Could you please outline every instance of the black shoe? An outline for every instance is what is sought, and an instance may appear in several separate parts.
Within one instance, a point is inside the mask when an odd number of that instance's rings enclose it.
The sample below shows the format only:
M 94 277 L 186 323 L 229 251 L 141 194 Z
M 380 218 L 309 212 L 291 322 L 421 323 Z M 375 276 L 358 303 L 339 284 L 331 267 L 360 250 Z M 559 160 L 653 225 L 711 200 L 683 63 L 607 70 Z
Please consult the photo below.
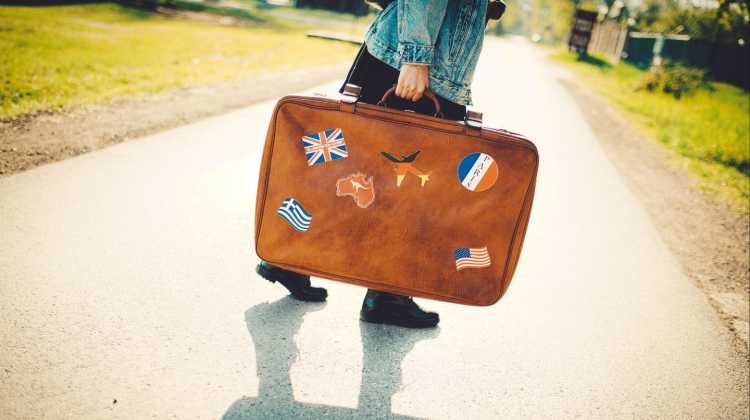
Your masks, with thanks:
M 363 303 L 361 311 L 360 319 L 365 322 L 382 324 L 387 324 L 411 328 L 426 328 L 435 327 L 439 322 L 439 314 L 432 312 L 427 312 L 423 310 L 415 303 L 411 297 L 402 296 L 393 294 L 368 290 Z
M 323 288 L 311 287 L 309 276 L 304 275 L 283 269 L 272 265 L 263 260 L 256 268 L 256 272 L 261 276 L 272 283 L 277 282 L 281 283 L 290 292 L 292 297 L 300 301 L 315 302 L 321 302 L 326 300 L 327 296 L 327 291 Z

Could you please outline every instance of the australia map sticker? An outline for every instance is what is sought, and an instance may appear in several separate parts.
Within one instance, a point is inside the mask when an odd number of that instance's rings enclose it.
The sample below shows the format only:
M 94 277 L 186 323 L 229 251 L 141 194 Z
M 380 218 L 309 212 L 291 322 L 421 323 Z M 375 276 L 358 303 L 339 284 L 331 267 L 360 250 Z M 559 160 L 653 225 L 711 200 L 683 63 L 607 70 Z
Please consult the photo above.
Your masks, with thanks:
M 475 152 L 464 157 L 460 163 L 457 170 L 459 182 L 467 189 L 471 191 L 478 192 L 485 191 L 491 188 L 496 182 L 498 178 L 499 172 L 498 166 L 492 157 L 484 153 Z
M 333 128 L 321 132 L 304 135 L 301 140 L 304 148 L 306 158 L 309 166 L 319 165 L 324 163 L 341 159 L 348 157 L 348 151 L 343 132 L 340 128 Z
M 301 232 L 307 232 L 310 227 L 312 219 L 312 215 L 296 200 L 294 198 L 288 197 L 282 203 L 277 212 L 278 215 L 288 222 L 291 227 Z
M 487 247 L 481 248 L 459 248 L 454 251 L 454 256 L 456 268 L 458 271 L 469 268 L 485 268 L 490 266 L 491 262 Z
M 384 156 L 394 164 L 394 171 L 396 174 L 396 186 L 400 188 L 407 174 L 411 174 L 420 180 L 420 186 L 423 188 L 430 178 L 431 172 L 425 172 L 415 166 L 414 163 L 420 152 L 419 150 L 407 156 L 403 156 L 399 159 L 387 152 L 381 152 L 383 156 Z
M 358 207 L 363 208 L 369 207 L 375 201 L 375 192 L 373 178 L 372 176 L 367 179 L 367 176 L 361 173 L 356 173 L 340 179 L 336 182 L 336 195 L 340 197 L 347 196 L 351 196 Z

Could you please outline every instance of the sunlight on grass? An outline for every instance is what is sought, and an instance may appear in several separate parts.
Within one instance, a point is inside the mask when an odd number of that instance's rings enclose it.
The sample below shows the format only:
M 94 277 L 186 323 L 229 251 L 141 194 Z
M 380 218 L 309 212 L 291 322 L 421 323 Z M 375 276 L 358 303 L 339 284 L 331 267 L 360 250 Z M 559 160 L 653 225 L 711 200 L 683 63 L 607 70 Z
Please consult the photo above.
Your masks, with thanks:
M 303 31 L 290 26 L 265 23 L 240 26 L 224 26 L 217 23 L 173 19 L 112 4 L 102 4 L 44 7 L 0 7 L 0 119 L 28 113 L 53 110 L 125 96 L 162 91 L 168 89 L 232 79 L 251 78 L 255 74 L 352 60 L 357 51 L 355 45 L 305 38 Z
M 747 213 L 750 204 L 750 95 L 741 89 L 722 83 L 713 83 L 691 95 L 678 100 L 667 94 L 636 90 L 646 72 L 627 64 L 611 65 L 596 57 L 596 63 L 577 61 L 575 55 L 564 52 L 553 55 L 553 59 L 577 70 L 584 78 L 588 86 L 606 97 L 643 128 L 655 139 L 688 160 L 683 163 L 700 181 L 701 189 L 717 194 L 742 211 Z

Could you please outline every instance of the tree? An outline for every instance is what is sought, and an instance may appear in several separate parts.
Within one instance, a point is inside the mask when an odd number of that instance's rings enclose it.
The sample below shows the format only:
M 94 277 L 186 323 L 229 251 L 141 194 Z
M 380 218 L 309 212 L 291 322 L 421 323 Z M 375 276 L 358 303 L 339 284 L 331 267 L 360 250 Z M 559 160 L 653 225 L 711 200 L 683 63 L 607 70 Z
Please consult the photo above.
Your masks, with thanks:
M 532 0 L 529 9 L 529 33 L 541 35 L 544 40 L 554 42 L 559 42 L 567 39 L 569 35 L 576 7 L 581 1 L 569 0 L 564 1 L 556 0 Z
M 748 41 L 750 22 L 750 0 L 719 0 L 718 7 L 697 6 L 692 4 L 686 5 L 678 0 L 647 0 L 637 12 L 635 26 L 638 31 L 687 34 L 692 38 L 723 43 L 744 43 Z

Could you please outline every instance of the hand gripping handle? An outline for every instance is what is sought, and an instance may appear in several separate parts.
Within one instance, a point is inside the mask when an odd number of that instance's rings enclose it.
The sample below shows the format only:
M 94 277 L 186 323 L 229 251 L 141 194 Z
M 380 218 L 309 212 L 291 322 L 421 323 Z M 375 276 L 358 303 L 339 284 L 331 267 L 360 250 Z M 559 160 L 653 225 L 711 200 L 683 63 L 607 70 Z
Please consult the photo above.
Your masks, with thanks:
M 432 100 L 435 110 L 434 116 L 438 118 L 443 118 L 443 113 L 442 113 L 439 101 L 437 97 L 433 92 L 428 89 L 424 91 L 424 96 Z M 388 107 L 386 102 L 391 95 L 395 93 L 396 86 L 395 84 L 385 92 L 381 100 L 377 104 L 378 106 Z

